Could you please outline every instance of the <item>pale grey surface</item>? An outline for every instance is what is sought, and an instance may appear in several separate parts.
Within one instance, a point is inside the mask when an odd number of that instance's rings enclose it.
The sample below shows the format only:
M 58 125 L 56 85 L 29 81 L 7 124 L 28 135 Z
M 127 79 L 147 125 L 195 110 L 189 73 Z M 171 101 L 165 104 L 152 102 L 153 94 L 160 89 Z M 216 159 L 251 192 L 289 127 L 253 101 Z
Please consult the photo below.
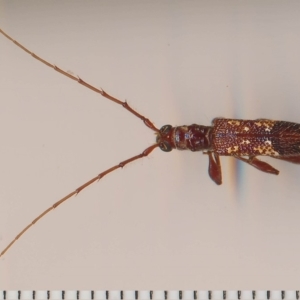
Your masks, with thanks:
M 178 289 L 280 289 L 294 289 L 299 284 L 300 186 L 300 166 L 269 159 L 270 163 L 281 171 L 279 176 L 268 175 L 244 164 L 235 164 L 233 158 L 222 158 L 224 185 L 217 187 L 207 175 L 208 158 L 200 153 L 173 152 L 167 155 L 156 149 L 150 156 L 112 174 L 49 214 L 22 237 L 0 261 L 0 289 Z M 165 124 L 179 125 L 195 123 L 208 125 L 215 116 L 253 119 L 261 117 L 299 122 L 300 68 L 300 3 L 291 1 L 159 2 L 116 1 L 112 2 L 27 2 L 0 1 L 0 27 L 31 50 L 49 61 L 122 99 L 126 98 L 133 107 L 151 119 L 159 127 Z M 0 250 L 4 248 L 20 230 L 46 208 L 93 176 L 116 163 L 139 153 L 154 142 L 154 135 L 137 119 L 115 105 L 39 63 L 0 35 L 0 140 Z

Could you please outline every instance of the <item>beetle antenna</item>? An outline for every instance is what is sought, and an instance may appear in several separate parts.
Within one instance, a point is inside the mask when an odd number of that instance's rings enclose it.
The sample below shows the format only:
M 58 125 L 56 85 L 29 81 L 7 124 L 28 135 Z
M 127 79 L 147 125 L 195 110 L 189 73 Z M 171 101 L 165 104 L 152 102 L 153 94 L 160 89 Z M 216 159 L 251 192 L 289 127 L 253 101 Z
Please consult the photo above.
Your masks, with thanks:
M 98 181 L 108 174 L 120 168 L 122 168 L 126 165 L 134 161 L 147 156 L 157 147 L 158 147 L 158 143 L 153 145 L 147 148 L 140 154 L 123 161 L 116 165 L 102 172 L 93 178 L 83 184 L 73 191 L 56 202 L 51 206 L 44 211 L 39 215 L 20 232 L 9 244 L 0 254 L 0 258 L 4 255 L 21 236 L 48 213 L 56 208 L 64 202 L 70 198 L 76 195 L 96 181 Z

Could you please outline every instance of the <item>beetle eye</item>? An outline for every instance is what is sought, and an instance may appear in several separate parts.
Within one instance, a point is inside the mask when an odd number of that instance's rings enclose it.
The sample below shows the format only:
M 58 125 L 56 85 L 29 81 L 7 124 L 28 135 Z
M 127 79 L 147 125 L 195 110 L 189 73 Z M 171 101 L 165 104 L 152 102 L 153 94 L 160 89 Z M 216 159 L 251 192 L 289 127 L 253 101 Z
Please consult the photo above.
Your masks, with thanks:
M 170 125 L 165 125 L 161 127 L 160 131 L 161 135 L 167 135 L 170 131 L 172 128 L 172 126 Z
M 160 143 L 159 146 L 161 150 L 165 152 L 169 152 L 172 151 L 172 147 L 171 146 L 167 141 L 164 141 Z

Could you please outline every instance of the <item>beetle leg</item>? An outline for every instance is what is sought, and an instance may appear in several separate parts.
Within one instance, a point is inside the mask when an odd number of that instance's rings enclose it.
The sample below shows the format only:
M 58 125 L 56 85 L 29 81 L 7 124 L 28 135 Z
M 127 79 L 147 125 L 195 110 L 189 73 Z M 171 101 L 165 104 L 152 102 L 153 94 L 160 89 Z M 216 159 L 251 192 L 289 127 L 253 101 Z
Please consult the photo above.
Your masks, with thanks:
M 208 154 L 209 158 L 209 166 L 208 171 L 209 175 L 214 182 L 218 185 L 222 184 L 222 177 L 221 166 L 219 156 L 218 154 L 214 152 L 209 151 L 204 154 Z
M 283 157 L 281 157 L 271 156 L 274 158 L 286 161 L 293 163 L 300 164 L 300 156 Z
M 258 159 L 254 156 L 249 156 L 249 158 L 247 159 L 244 158 L 239 156 L 233 155 L 236 158 L 243 161 L 264 172 L 273 174 L 278 175 L 279 173 L 279 171 L 267 163 Z

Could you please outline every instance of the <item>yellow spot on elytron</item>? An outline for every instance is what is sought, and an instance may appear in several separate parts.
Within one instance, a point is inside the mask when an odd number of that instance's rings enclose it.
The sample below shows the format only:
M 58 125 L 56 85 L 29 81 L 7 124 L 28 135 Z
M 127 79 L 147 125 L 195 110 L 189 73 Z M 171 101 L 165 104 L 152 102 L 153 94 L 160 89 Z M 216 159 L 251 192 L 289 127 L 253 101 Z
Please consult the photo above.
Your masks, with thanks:
M 270 123 L 264 122 L 263 125 L 268 128 L 270 128 Z
M 259 152 L 261 155 L 263 153 L 264 147 L 258 146 L 260 147 L 255 147 L 253 148 L 254 150 Z
M 230 154 L 233 152 L 234 152 L 238 151 L 239 147 L 238 146 L 235 146 L 227 148 L 227 153 Z
M 273 121 L 272 123 L 270 122 L 264 122 L 263 124 L 266 128 L 265 127 L 265 131 L 270 132 L 272 127 L 273 127 Z
M 266 127 L 265 128 L 265 131 L 270 132 L 275 123 L 274 121 L 268 120 L 263 120 L 259 121 L 254 123 L 254 124 L 259 127 L 262 126 Z
M 268 155 L 277 156 L 280 154 L 276 151 L 275 151 L 273 147 L 269 145 L 267 146 L 258 146 L 257 148 L 255 147 L 253 148 L 254 150 L 259 152 L 259 154 L 264 155 Z
M 250 141 L 248 140 L 241 140 L 243 141 L 239 144 L 250 144 Z
M 230 120 L 232 121 L 228 121 L 228 125 L 229 124 L 233 126 L 239 126 L 240 125 L 240 121 Z
M 244 129 L 245 131 L 249 131 L 249 127 L 245 126 Z

